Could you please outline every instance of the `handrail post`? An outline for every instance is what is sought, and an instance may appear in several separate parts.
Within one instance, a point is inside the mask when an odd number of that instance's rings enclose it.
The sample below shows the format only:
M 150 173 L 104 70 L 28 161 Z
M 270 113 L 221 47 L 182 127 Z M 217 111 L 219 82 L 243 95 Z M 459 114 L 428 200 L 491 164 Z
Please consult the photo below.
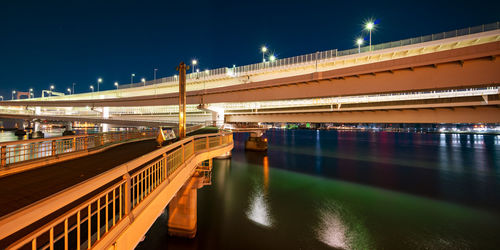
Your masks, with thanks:
M 51 140 L 52 149 L 51 147 L 52 151 L 52 152 L 51 156 L 55 156 L 56 154 L 56 142 L 55 140 Z
M 84 138 L 84 150 L 87 150 L 88 148 L 88 136 L 87 134 Z
M 127 215 L 130 213 L 131 209 L 131 194 L 130 190 L 131 184 L 131 179 L 129 173 L 128 173 L 124 175 L 123 174 L 123 179 L 126 181 L 124 187 L 124 206 L 125 204 L 124 211 L 125 215 Z M 120 212 L 121 214 L 121 211 Z
M 163 160 L 163 165 L 165 170 L 164 175 L 164 179 L 167 180 L 168 176 L 167 160 L 167 154 L 165 153 L 163 153 L 162 158 L 163 156 L 162 162 Z
M 1 147 L 1 166 L 4 167 L 6 166 L 6 159 L 7 161 L 6 152 L 6 147 L 8 146 L 4 145 L 2 146 Z
M 184 144 L 181 145 L 182 151 L 182 163 L 186 162 L 185 161 L 185 149 Z

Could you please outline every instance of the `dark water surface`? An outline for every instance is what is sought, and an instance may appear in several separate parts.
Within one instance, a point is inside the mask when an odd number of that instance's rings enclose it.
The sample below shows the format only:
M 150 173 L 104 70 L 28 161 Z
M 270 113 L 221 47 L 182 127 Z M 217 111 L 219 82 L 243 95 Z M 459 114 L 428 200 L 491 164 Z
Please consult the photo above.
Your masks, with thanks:
M 265 133 L 269 141 L 269 150 L 267 154 L 244 151 L 243 146 L 247 134 L 236 134 L 232 160 L 215 160 L 211 185 L 198 190 L 198 232 L 196 238 L 191 240 L 169 237 L 167 231 L 167 214 L 162 214 L 139 245 L 139 249 L 361 249 L 499 249 L 500 242 L 500 136 L 488 135 L 457 135 L 405 133 L 296 130 L 270 130 Z

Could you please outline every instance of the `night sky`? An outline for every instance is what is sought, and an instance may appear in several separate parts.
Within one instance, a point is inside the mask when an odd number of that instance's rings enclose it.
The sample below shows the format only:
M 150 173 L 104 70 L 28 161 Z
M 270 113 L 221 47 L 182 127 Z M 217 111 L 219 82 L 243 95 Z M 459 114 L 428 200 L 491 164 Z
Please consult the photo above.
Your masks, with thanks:
M 280 58 L 336 48 L 340 50 L 354 48 L 355 37 L 368 35 L 362 32 L 364 21 L 374 17 L 377 23 L 372 40 L 374 44 L 499 21 L 500 1 L 396 1 L 392 3 L 385 1 L 293 1 L 147 1 L 0 1 L 0 95 L 10 100 L 12 90 L 26 91 L 31 87 L 35 89 L 35 95 L 40 96 L 41 89 L 48 89 L 50 83 L 54 83 L 57 91 L 63 91 L 76 81 L 76 93 L 89 92 L 89 85 L 95 84 L 97 77 L 103 77 L 102 89 L 112 89 L 115 81 L 125 84 L 130 83 L 130 73 L 136 73 L 135 82 L 144 77 L 150 81 L 153 77 L 153 69 L 158 68 L 158 78 L 175 74 L 175 67 L 182 60 L 188 62 L 194 58 L 199 59 L 200 70 L 261 62 L 260 46 L 266 45 Z

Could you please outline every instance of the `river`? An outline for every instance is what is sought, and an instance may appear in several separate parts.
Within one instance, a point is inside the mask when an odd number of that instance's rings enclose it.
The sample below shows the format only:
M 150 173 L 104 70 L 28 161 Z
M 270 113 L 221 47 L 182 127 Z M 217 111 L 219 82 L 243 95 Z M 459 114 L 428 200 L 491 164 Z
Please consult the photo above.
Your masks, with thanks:
M 215 160 L 211 185 L 198 190 L 198 231 L 195 239 L 183 239 L 168 236 L 166 224 L 168 214 L 162 214 L 148 232 L 144 241 L 139 244 L 138 249 L 490 249 L 497 249 L 500 243 L 500 136 L 490 135 L 397 133 L 389 132 L 323 131 L 309 130 L 268 130 L 269 149 L 267 153 L 245 152 L 243 147 L 247 134 L 236 134 L 233 158 L 226 160 Z

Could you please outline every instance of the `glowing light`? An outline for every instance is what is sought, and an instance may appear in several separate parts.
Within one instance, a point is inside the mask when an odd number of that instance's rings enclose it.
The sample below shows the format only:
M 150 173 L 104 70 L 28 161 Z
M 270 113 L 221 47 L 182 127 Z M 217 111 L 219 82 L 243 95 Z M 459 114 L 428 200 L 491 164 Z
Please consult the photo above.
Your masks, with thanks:
M 132 72 L 131 76 L 135 77 L 135 74 L 133 73 Z
M 270 61 L 272 62 L 276 60 L 276 57 L 273 55 L 272 54 L 269 58 Z
M 199 71 L 199 69 L 196 69 L 197 74 Z
M 264 53 L 268 51 L 266 50 L 268 50 L 266 46 L 263 46 L 261 49 L 261 51 Z
M 90 89 L 92 89 L 93 91 L 94 88 L 92 84 L 90 87 Z
M 145 78 L 142 78 L 141 81 L 142 82 L 144 83 L 146 81 Z
M 208 76 L 209 73 L 209 70 L 207 69 L 206 68 L 205 72 Z
M 358 38 L 356 42 L 357 45 L 362 45 L 364 41 L 362 38 Z
M 14 94 L 17 92 L 15 90 L 11 92 Z
M 196 59 L 192 60 L 192 65 L 196 65 L 198 63 Z
M 368 30 L 372 30 L 374 27 L 374 23 L 371 21 L 370 21 L 365 24 L 365 28 Z
M 31 88 L 28 90 L 31 92 L 34 90 Z
M 114 82 L 114 86 L 118 86 L 119 85 L 118 82 Z
M 51 90 L 54 89 L 54 85 L 51 85 L 50 88 Z
M 101 83 L 102 82 L 102 78 L 98 78 L 97 82 L 98 80 L 98 83 Z

